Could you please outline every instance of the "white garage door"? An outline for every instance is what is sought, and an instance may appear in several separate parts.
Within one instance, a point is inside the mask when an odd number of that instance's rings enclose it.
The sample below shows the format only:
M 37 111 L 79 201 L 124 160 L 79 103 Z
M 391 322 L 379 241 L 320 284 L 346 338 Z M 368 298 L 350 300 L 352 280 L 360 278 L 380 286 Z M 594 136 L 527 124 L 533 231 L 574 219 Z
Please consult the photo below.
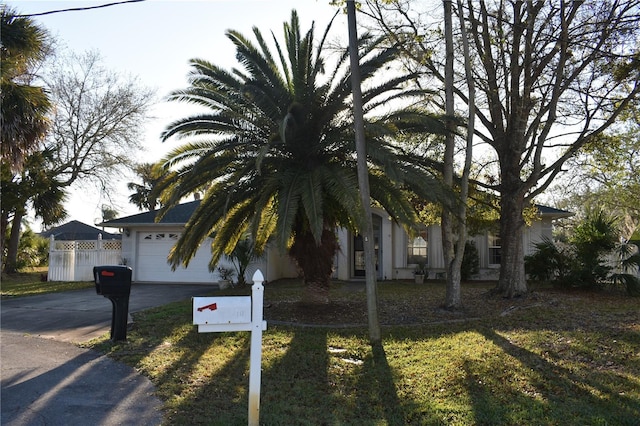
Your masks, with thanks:
M 190 262 L 188 268 L 179 267 L 173 272 L 167 261 L 168 254 L 180 235 L 178 231 L 154 231 L 152 232 L 139 232 L 137 240 L 137 259 L 134 274 L 134 281 L 153 282 L 187 282 L 204 283 L 217 281 L 217 275 L 208 271 L 208 265 L 211 255 L 209 238 L 205 241 L 195 256 Z

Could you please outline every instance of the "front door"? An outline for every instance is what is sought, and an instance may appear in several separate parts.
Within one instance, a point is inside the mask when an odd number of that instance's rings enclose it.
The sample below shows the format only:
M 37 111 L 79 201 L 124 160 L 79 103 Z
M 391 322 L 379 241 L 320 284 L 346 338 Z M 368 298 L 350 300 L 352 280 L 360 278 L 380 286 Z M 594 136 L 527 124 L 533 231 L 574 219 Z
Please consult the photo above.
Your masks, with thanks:
M 354 277 L 365 277 L 365 263 L 363 237 L 359 234 L 355 234 L 353 237 L 353 248 L 352 267 Z M 381 260 L 380 262 L 381 250 L 380 244 L 381 240 L 381 236 L 382 218 L 376 214 L 372 214 L 372 220 L 374 241 L 376 270 L 377 278 L 381 278 L 382 274 L 380 268 Z

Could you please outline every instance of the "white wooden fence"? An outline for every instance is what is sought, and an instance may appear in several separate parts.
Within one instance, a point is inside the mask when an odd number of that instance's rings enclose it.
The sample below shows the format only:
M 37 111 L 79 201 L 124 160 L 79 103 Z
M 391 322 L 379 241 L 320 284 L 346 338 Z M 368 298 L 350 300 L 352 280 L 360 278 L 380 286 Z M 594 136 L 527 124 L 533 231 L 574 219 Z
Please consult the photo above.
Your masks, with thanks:
M 606 265 L 612 268 L 611 272 L 619 274 L 621 273 L 635 275 L 640 278 L 640 267 L 636 268 L 638 269 L 630 268 L 624 269 L 621 264 L 620 255 L 616 253 L 612 253 L 605 257 L 605 265 Z M 631 256 L 640 252 L 640 248 L 634 244 L 629 244 L 630 250 L 624 257 Z
M 93 267 L 100 265 L 117 265 L 122 263 L 121 248 L 121 240 L 103 240 L 100 233 L 98 239 L 94 240 L 56 241 L 52 235 L 50 241 L 48 276 L 48 281 L 93 281 Z

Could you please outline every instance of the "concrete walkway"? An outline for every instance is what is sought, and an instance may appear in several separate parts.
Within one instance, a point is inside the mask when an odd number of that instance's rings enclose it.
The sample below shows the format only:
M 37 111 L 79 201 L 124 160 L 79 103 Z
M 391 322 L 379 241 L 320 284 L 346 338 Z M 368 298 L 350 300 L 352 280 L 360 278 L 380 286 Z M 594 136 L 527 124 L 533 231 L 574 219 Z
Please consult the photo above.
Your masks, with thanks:
M 1 387 L 0 401 L 1 409 L 0 425 L 159 425 L 162 421 L 161 402 L 153 396 L 154 389 L 152 384 L 129 367 L 116 362 L 96 352 L 78 347 L 72 343 L 80 343 L 110 332 L 112 304 L 109 300 L 96 294 L 94 289 L 74 291 L 6 300 L 1 300 L 0 331 Z M 128 312 L 132 313 L 171 302 L 212 293 L 213 286 L 192 285 L 133 284 Z

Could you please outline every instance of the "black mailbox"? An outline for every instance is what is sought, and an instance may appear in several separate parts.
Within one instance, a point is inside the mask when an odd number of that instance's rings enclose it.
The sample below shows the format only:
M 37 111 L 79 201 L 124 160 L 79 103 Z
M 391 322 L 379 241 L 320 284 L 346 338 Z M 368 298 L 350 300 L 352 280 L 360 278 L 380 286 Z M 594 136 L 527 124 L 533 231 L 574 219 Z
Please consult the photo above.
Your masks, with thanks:
M 102 295 L 111 301 L 113 307 L 112 312 L 111 335 L 111 339 L 115 341 L 122 340 L 126 340 L 128 316 L 129 298 L 131 289 L 132 269 L 126 266 L 94 266 L 93 271 L 97 294 Z
M 132 273 L 132 268 L 125 266 L 96 266 L 93 269 L 97 294 L 105 296 L 114 295 L 130 295 Z

